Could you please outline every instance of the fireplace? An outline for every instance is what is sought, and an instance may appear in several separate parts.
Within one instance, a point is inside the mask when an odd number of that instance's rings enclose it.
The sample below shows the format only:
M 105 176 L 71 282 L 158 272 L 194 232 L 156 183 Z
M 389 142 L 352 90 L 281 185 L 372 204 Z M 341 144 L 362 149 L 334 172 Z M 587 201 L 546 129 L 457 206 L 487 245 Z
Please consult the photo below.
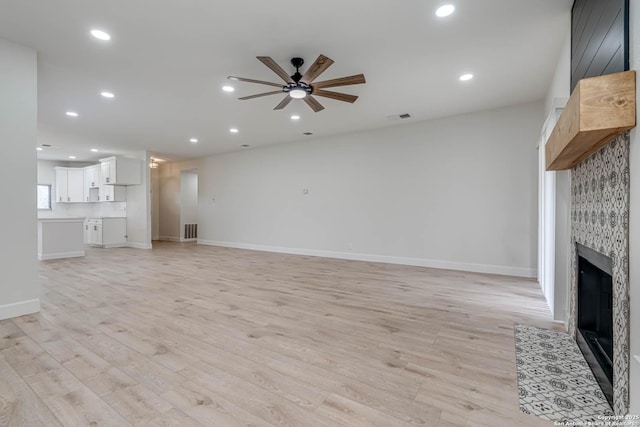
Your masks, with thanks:
M 613 407 L 613 327 L 612 259 L 576 242 L 578 274 L 577 323 L 576 340 L 605 396 Z

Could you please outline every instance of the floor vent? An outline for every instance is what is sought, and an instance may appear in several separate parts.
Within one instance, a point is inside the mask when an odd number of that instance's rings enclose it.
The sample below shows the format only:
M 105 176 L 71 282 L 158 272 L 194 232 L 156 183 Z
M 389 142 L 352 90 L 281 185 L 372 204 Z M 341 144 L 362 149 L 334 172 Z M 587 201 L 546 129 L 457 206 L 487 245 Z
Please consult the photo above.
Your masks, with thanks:
M 197 224 L 185 224 L 184 227 L 184 239 L 197 239 Z

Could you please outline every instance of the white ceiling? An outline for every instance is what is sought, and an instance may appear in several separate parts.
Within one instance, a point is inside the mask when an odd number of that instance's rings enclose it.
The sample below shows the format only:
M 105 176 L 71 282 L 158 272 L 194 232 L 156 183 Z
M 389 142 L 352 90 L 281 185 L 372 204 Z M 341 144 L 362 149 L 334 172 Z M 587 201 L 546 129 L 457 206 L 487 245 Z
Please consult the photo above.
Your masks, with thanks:
M 457 11 L 446 19 L 435 18 L 434 11 L 443 1 L 421 0 L 328 0 L 313 3 L 299 0 L 239 0 L 223 2 L 207 0 L 0 0 L 0 37 L 34 48 L 39 52 L 39 142 L 56 146 L 39 154 L 40 158 L 62 159 L 73 153 L 80 160 L 94 160 L 105 154 L 145 149 L 169 159 L 184 159 L 237 150 L 244 144 L 258 146 L 387 126 L 538 100 L 545 96 L 565 35 L 572 0 L 451 0 Z M 282 111 L 271 110 L 284 97 L 280 94 L 241 102 L 237 97 L 269 91 L 275 88 L 248 83 L 232 82 L 237 91 L 230 94 L 220 90 L 229 75 L 279 82 L 279 78 L 254 57 L 270 56 L 291 74 L 290 57 L 301 56 L 309 66 L 320 53 L 336 61 L 317 81 L 364 73 L 367 84 L 331 89 L 360 96 L 355 105 L 318 97 L 326 109 L 316 114 L 302 101 L 294 100 Z M 101 42 L 88 35 L 92 28 L 100 28 L 112 34 L 111 42 Z M 402 122 L 389 120 L 386 116 L 408 112 L 413 118 Z M 469 71 L 476 76 L 471 82 L 459 82 L 458 76 Z M 110 101 L 99 96 L 104 89 L 117 95 Z M 288 119 L 294 112 L 303 116 L 297 123 Z M 77 110 L 79 117 L 70 119 L 64 113 Z M 239 134 L 229 134 L 229 127 L 238 127 Z M 101 154 L 90 153 L 89 148 L 100 148 Z M 191 137 L 199 138 L 199 144 L 188 143 Z M 315 133 L 310 137 L 301 136 L 306 130 Z

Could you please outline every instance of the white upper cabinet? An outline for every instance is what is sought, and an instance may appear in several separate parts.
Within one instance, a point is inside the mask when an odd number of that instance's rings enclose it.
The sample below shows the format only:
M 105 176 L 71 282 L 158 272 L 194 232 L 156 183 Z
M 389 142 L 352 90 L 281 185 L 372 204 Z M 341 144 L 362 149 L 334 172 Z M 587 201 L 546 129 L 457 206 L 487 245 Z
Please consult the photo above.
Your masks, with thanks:
M 59 203 L 68 202 L 68 168 L 55 167 L 55 174 L 56 178 L 55 182 L 56 186 L 56 196 L 55 201 Z
M 101 165 L 99 164 L 88 166 L 83 168 L 84 178 L 84 196 L 83 200 L 86 202 L 96 202 L 101 201 L 99 190 L 101 183 Z
M 84 168 L 85 186 L 87 188 L 98 188 L 101 183 L 101 164 L 96 164 L 94 165 L 88 166 Z
M 56 203 L 82 202 L 84 199 L 84 174 L 83 169 L 75 168 L 55 167 L 56 181 Z
M 104 202 L 126 202 L 126 187 L 122 186 L 112 185 L 102 185 L 99 189 L 99 201 Z
M 101 177 L 103 185 L 137 185 L 141 184 L 142 166 L 142 160 L 120 157 L 108 157 L 110 158 L 100 159 L 101 165 Z

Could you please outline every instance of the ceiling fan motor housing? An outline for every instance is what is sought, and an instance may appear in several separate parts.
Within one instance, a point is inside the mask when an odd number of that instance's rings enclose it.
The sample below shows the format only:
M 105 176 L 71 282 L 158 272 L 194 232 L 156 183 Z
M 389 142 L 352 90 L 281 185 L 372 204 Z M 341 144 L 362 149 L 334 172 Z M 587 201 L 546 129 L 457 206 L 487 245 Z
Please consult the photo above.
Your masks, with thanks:
M 296 72 L 290 77 L 292 78 L 294 82 L 299 83 L 300 79 L 302 78 L 302 74 L 300 74 L 299 69 L 304 63 L 304 62 L 303 58 L 295 57 L 291 59 L 291 64 L 296 68 Z
M 292 91 L 293 90 L 301 90 L 305 91 L 308 95 L 312 94 L 313 90 L 311 86 L 301 82 L 297 82 L 299 83 L 290 83 L 284 86 L 283 87 L 283 92 L 288 93 Z

